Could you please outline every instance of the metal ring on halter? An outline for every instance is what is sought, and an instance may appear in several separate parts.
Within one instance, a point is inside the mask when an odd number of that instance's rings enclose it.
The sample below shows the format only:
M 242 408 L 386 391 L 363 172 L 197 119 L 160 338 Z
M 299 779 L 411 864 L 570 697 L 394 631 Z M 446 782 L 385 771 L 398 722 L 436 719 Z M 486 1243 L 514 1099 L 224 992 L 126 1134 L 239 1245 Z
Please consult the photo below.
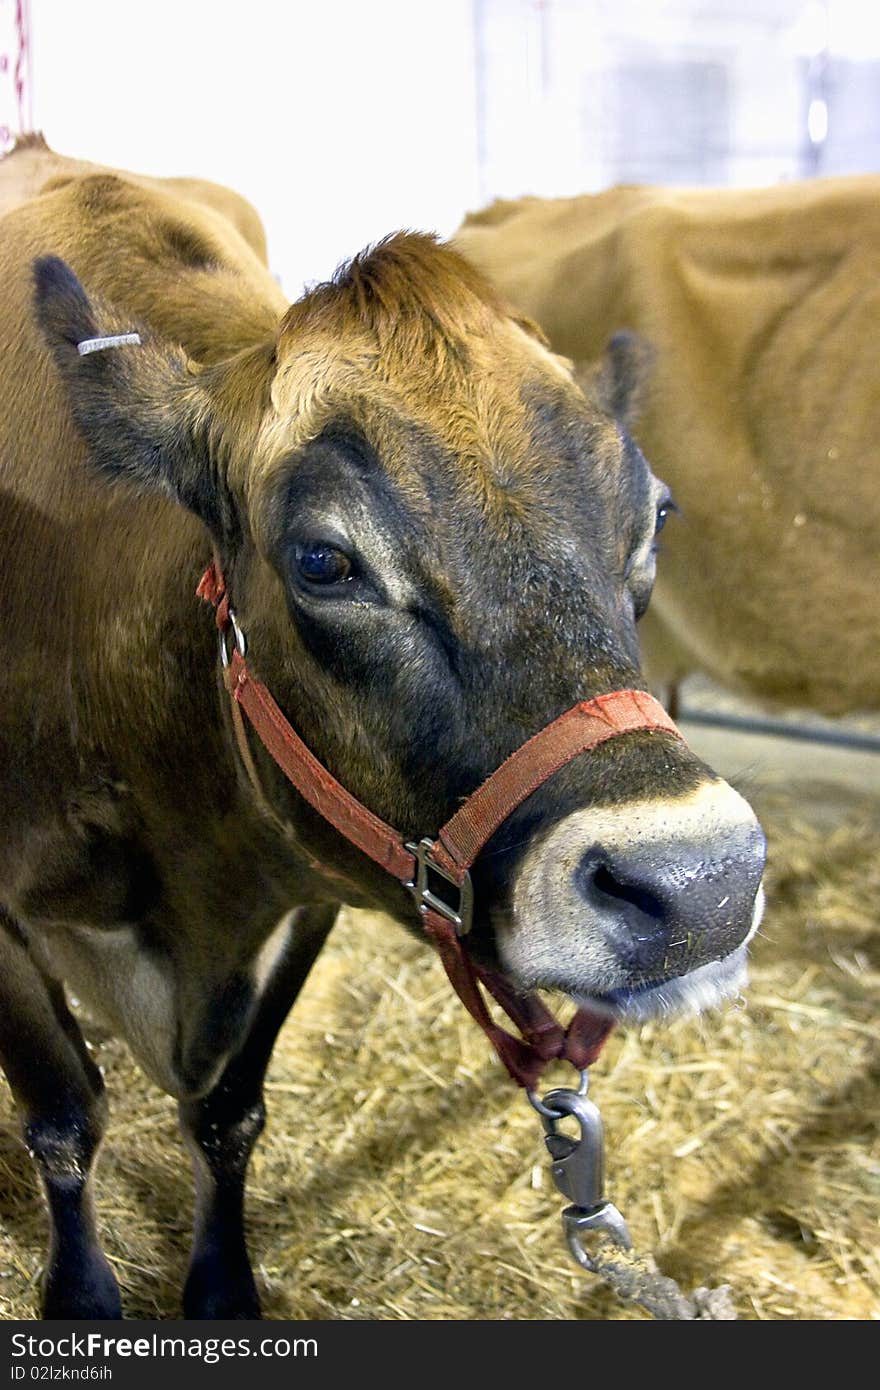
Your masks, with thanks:
M 544 1104 L 534 1089 L 530 1089 L 526 1092 L 529 1103 L 543 1118 L 553 1120 L 562 1120 L 565 1116 L 565 1112 L 554 1109 Z M 580 1080 L 576 1094 L 580 1096 L 586 1096 L 589 1088 L 589 1071 L 583 1068 L 580 1072 Z
M 246 654 L 247 644 L 245 635 L 238 624 L 232 608 L 227 611 L 234 638 L 236 648 L 240 656 L 244 658 Z M 230 657 L 227 647 L 225 631 L 219 631 L 219 642 L 221 662 L 224 669 L 228 667 L 230 662 Z

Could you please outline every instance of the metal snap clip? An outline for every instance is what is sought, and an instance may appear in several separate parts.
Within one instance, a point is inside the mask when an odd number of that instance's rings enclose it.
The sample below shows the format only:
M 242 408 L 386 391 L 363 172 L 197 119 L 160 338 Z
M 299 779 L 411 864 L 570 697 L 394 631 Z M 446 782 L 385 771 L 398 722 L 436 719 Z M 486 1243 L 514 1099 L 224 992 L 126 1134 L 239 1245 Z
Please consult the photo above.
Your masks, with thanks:
M 598 1270 L 583 1242 L 583 1235 L 599 1231 L 622 1249 L 630 1249 L 632 1245 L 630 1234 L 621 1213 L 604 1195 L 604 1131 L 599 1108 L 587 1098 L 588 1076 L 584 1070 L 578 1091 L 567 1089 L 551 1090 L 541 1099 L 529 1091 L 529 1101 L 541 1116 L 545 1132 L 545 1143 L 551 1158 L 551 1173 L 556 1187 L 570 1203 L 562 1213 L 563 1229 L 569 1250 L 579 1265 L 593 1273 Z M 561 1133 L 559 1122 L 569 1115 L 578 1123 L 580 1134 L 576 1137 Z

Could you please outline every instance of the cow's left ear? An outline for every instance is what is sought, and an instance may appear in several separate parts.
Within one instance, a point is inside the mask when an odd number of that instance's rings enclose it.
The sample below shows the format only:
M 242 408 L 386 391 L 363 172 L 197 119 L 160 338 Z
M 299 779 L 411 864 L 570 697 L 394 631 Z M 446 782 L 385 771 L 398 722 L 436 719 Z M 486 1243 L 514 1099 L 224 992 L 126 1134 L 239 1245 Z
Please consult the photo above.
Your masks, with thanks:
M 92 303 L 70 266 L 52 255 L 34 262 L 34 302 L 38 322 L 67 388 L 75 420 L 91 452 L 97 468 L 109 478 L 126 478 L 145 490 L 162 491 L 199 516 L 221 543 L 237 525 L 237 511 L 220 461 L 219 427 L 208 373 L 197 368 L 180 348 L 155 342 L 147 333 L 137 334 L 105 306 Z M 116 335 L 140 341 L 112 342 Z
M 576 369 L 576 380 L 585 394 L 628 429 L 632 427 L 646 405 L 655 357 L 654 348 L 644 339 L 630 331 L 621 331 L 611 339 L 602 360 Z

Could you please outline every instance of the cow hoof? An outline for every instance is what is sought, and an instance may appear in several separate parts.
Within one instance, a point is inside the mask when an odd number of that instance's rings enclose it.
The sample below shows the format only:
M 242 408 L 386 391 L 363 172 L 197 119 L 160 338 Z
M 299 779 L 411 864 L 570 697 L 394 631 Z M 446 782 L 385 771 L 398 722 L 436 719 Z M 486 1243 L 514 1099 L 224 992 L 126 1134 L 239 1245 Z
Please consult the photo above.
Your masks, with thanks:
M 102 1254 L 97 1254 L 88 1265 L 79 1264 L 74 1268 L 57 1266 L 46 1272 L 43 1286 L 42 1313 L 43 1319 L 80 1320 L 117 1320 L 123 1317 L 121 1298 L 116 1279 L 108 1262 Z
M 194 1265 L 188 1276 L 183 1295 L 183 1312 L 186 1320 L 258 1320 L 262 1317 L 259 1296 L 250 1269 L 231 1275 L 225 1275 L 214 1265 Z

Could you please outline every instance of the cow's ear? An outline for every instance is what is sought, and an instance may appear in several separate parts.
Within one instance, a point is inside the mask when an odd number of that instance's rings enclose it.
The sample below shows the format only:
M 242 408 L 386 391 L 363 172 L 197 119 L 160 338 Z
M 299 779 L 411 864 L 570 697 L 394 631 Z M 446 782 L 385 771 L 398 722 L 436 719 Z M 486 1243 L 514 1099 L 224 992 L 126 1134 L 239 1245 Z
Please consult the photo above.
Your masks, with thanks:
M 67 388 L 73 414 L 98 469 L 108 478 L 125 478 L 147 491 L 162 491 L 198 515 L 220 541 L 236 526 L 236 509 L 221 471 L 212 458 L 216 431 L 211 393 L 203 376 L 180 348 L 154 342 L 148 334 L 135 332 L 131 323 L 122 322 L 107 306 L 92 303 L 72 269 L 62 260 L 51 255 L 34 262 L 34 300 L 37 320 Z
M 550 342 L 546 334 L 537 321 L 529 316 L 512 311 L 511 316 L 515 324 L 530 336 L 535 339 L 543 346 L 549 348 Z
M 598 362 L 577 369 L 576 378 L 584 393 L 628 429 L 632 427 L 647 403 L 655 355 L 654 349 L 646 340 L 628 330 L 614 334 L 607 347 L 604 357 Z

